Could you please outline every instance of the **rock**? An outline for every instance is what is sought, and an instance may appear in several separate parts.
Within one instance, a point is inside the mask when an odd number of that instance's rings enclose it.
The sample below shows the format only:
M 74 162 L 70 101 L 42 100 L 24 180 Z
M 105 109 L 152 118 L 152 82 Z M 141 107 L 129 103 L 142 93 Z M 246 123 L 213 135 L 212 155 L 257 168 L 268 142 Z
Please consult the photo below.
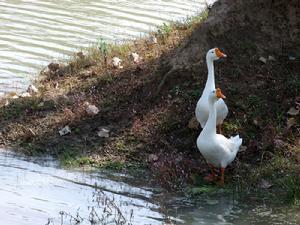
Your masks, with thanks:
M 150 43 L 155 44 L 157 44 L 157 38 L 156 37 L 152 35 L 151 37 L 150 35 L 149 41 L 150 39 Z
M 148 161 L 151 162 L 156 162 L 158 160 L 158 156 L 154 154 L 150 154 L 148 158 Z
M 268 56 L 268 60 L 271 61 L 276 61 L 275 57 L 271 56 Z
M 291 107 L 287 113 L 288 115 L 295 116 L 299 114 L 299 109 L 297 109 L 293 107 L 292 108 Z
M 259 126 L 258 121 L 257 119 L 254 119 L 253 122 L 255 126 Z
M 268 189 L 272 187 L 274 185 L 272 184 L 268 181 L 264 179 L 261 179 L 260 184 L 259 182 L 259 187 L 263 189 Z
M 52 72 L 56 72 L 59 68 L 60 67 L 59 63 L 53 62 L 52 62 L 48 65 L 48 69 Z
M 98 136 L 102 138 L 108 138 L 109 136 L 110 130 L 107 128 L 104 127 L 100 128 L 100 129 L 97 133 Z
M 196 130 L 198 130 L 199 126 L 199 122 L 198 122 L 196 117 L 194 115 L 194 117 L 190 119 L 188 124 L 188 128 Z
M 219 201 L 215 199 L 206 199 L 206 203 L 209 205 L 215 205 L 219 204 Z
M 63 136 L 68 134 L 71 133 L 71 130 L 69 126 L 68 125 L 66 126 L 60 130 L 59 131 L 60 136 Z
M 31 94 L 27 92 L 23 92 L 25 93 L 22 93 L 18 96 L 22 98 L 27 97 L 31 97 Z
M 267 63 L 267 59 L 261 56 L 259 59 L 259 61 L 265 64 Z
M 138 54 L 134 52 L 135 53 L 131 53 L 131 56 L 135 64 L 136 62 L 136 64 L 140 63 L 141 59 L 142 59 Z
M 296 122 L 295 118 L 288 118 L 287 123 L 287 128 L 289 129 L 295 125 L 296 123 Z
M 40 102 L 38 105 L 38 107 L 44 107 L 45 103 L 44 102 Z
M 72 69 L 70 64 L 66 63 L 61 63 L 54 62 L 50 63 L 47 67 L 48 67 L 48 71 L 45 71 L 43 72 L 49 75 L 63 76 L 64 75 L 71 72 L 71 68 Z
M 77 52 L 76 54 L 80 59 L 84 59 L 85 57 L 86 56 L 82 53 L 84 52 Z
M 33 85 L 29 85 L 27 89 L 27 92 L 31 94 L 38 93 L 38 88 L 37 88 Z
M 16 94 L 14 95 L 12 95 L 11 98 L 14 99 L 18 99 L 20 97 Z
M 281 148 L 285 146 L 285 142 L 279 139 L 275 139 L 274 142 L 275 147 L 277 148 Z
M 247 150 L 247 146 L 241 146 L 239 152 L 243 152 Z
M 93 116 L 98 114 L 99 112 L 98 106 L 97 108 L 95 105 L 91 105 L 90 103 L 86 102 L 84 103 L 86 104 L 84 104 L 86 108 L 85 107 L 85 111 L 86 111 L 88 115 Z
M 122 61 L 121 59 L 117 57 L 113 57 L 112 62 L 113 67 L 116 68 L 121 69 L 124 67 L 121 65 Z
M 296 57 L 292 56 L 288 56 L 289 60 L 293 61 L 296 60 Z

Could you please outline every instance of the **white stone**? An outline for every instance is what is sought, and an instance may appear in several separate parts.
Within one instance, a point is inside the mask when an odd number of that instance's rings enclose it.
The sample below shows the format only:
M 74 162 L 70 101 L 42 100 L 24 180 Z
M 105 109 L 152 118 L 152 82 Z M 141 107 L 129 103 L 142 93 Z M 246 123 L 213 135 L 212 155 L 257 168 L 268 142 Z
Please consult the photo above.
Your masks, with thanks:
M 135 64 L 136 63 L 140 63 L 141 59 L 142 59 L 138 54 L 134 52 L 135 53 L 131 53 L 131 56 Z
M 158 160 L 158 156 L 154 154 L 150 154 L 148 158 L 149 163 L 150 162 L 154 162 Z
M 290 58 L 288 59 L 293 61 L 296 60 L 296 57 L 292 56 L 287 57 Z
M 71 130 L 69 126 L 68 125 L 66 126 L 60 130 L 59 131 L 60 136 L 63 136 L 68 134 L 71 133 Z
M 259 184 L 259 187 L 263 189 L 268 189 L 272 187 L 274 185 L 272 184 L 268 181 L 263 179 L 262 178 Z
M 110 130 L 106 128 L 101 128 L 100 131 L 97 132 L 97 134 L 99 137 L 108 138 L 109 136 Z
M 10 97 L 13 99 L 18 99 L 20 97 L 18 95 L 14 95 Z
M 117 57 L 113 57 L 112 62 L 113 67 L 115 68 L 119 68 L 120 69 L 124 67 L 121 65 L 122 61 L 121 59 Z
M 36 93 L 38 93 L 38 88 L 37 88 L 33 85 L 29 85 L 27 89 L 27 92 L 31 94 Z
M 154 36 L 150 36 L 150 40 L 152 44 L 157 44 L 157 38 Z
M 267 63 L 267 59 L 261 56 L 259 59 L 259 61 L 263 62 L 265 65 Z
M 86 108 L 85 109 L 88 115 L 92 116 L 98 114 L 99 112 L 99 110 L 97 106 L 93 105 L 89 104 L 91 103 L 86 102 L 85 105 Z
M 291 107 L 287 113 L 288 115 L 295 116 L 299 114 L 299 109 L 294 108 L 296 107 Z
M 275 57 L 271 56 L 268 56 L 268 60 L 271 61 L 276 61 Z
M 25 93 L 22 93 L 18 96 L 22 98 L 27 97 L 31 97 L 31 94 L 27 92 L 23 92 Z

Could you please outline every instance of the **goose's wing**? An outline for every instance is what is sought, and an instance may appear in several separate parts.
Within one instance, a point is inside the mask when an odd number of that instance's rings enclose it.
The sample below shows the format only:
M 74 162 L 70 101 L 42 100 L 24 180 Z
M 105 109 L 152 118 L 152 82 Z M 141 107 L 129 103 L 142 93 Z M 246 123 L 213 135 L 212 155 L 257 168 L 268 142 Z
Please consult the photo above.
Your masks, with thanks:
M 217 141 L 221 148 L 225 151 L 229 153 L 234 152 L 235 146 L 234 142 L 230 139 L 229 139 L 224 136 L 220 134 L 217 134 Z

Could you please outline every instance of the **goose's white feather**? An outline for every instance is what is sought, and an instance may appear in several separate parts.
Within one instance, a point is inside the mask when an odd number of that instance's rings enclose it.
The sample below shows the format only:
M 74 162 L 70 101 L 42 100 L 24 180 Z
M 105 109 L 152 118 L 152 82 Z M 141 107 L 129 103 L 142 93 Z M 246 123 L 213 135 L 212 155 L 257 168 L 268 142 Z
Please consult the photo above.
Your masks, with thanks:
M 214 66 L 213 61 L 219 59 L 219 58 L 216 53 L 216 49 L 212 49 L 207 52 L 206 59 L 208 71 L 208 76 L 206 84 L 203 92 L 200 98 L 197 103 L 196 109 L 195 111 L 196 117 L 202 128 L 204 128 L 205 125 L 208 118 L 209 112 L 208 100 L 208 96 L 211 91 L 215 90 Z M 222 124 L 225 118 L 227 117 L 228 111 L 227 105 L 225 103 L 222 99 L 219 99 L 216 104 L 217 113 L 217 117 L 216 121 L 217 125 Z
M 197 146 L 201 153 L 203 155 L 207 162 L 218 168 L 225 168 L 234 160 L 239 149 L 242 143 L 242 139 L 237 135 L 233 137 L 227 138 L 225 136 L 216 133 L 216 118 L 217 114 L 216 109 L 216 103 L 218 99 L 212 94 L 207 98 L 209 98 L 208 102 L 209 106 L 209 117 L 204 127 L 197 140 Z

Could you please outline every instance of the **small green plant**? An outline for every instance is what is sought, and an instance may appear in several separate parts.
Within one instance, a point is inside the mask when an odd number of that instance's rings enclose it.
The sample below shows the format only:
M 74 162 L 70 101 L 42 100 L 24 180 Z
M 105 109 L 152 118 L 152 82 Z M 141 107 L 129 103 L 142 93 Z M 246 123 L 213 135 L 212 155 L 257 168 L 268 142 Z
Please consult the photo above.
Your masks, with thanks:
M 258 105 L 259 105 L 260 100 L 259 99 L 256 95 L 251 95 L 253 94 L 249 95 L 247 99 L 249 107 L 252 107 L 250 106 L 254 107 Z
M 194 25 L 204 21 L 208 18 L 208 14 L 209 10 L 207 9 L 203 11 L 200 15 L 196 16 L 188 17 L 184 23 L 187 24 L 188 27 L 193 27 Z
M 118 161 L 109 161 L 105 163 L 102 167 L 106 169 L 117 171 L 120 171 L 126 167 L 126 164 L 122 162 Z
M 229 122 L 224 122 L 223 125 L 225 129 L 226 130 L 232 132 L 237 132 L 239 129 L 240 125 L 232 122 L 231 123 Z
M 109 46 L 107 42 L 101 37 L 100 38 L 97 45 L 101 55 L 103 55 L 104 61 L 106 65 L 107 63 L 107 58 L 110 48 L 109 50 Z
M 159 27 L 158 31 L 158 35 L 163 39 L 166 39 L 170 34 L 172 30 L 172 26 L 171 24 L 163 23 L 163 25 Z

